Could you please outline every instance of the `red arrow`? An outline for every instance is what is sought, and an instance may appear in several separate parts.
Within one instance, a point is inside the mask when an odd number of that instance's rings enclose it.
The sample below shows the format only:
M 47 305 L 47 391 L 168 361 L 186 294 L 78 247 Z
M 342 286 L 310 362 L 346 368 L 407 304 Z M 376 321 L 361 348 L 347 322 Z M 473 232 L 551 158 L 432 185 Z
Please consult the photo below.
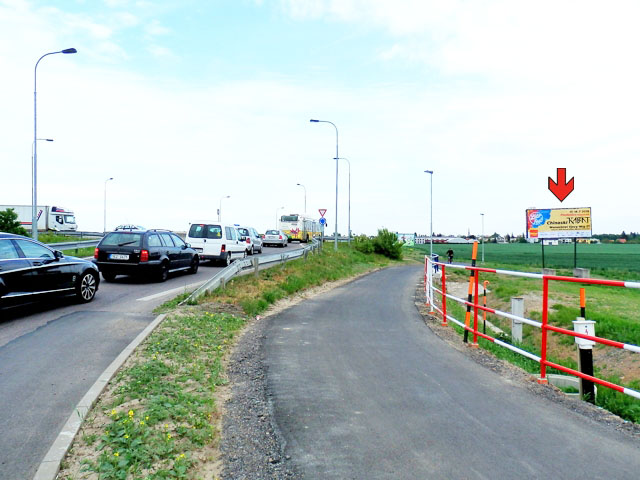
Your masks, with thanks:
M 562 202 L 574 189 L 574 178 L 571 178 L 567 184 L 566 179 L 566 168 L 557 168 L 557 182 L 553 181 L 552 177 L 548 177 L 548 187 L 551 192 Z

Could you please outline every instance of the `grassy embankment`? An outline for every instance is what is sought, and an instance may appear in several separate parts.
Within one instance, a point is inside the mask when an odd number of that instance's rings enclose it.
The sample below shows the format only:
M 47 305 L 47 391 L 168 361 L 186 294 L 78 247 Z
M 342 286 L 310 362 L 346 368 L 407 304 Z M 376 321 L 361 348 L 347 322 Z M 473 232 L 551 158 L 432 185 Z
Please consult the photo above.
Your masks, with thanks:
M 46 233 L 42 233 L 38 235 L 38 240 L 41 242 L 46 244 L 55 243 L 71 242 L 75 241 L 88 240 L 87 238 L 83 239 L 77 236 L 68 236 L 61 234 L 48 232 Z M 88 247 L 84 248 L 65 250 L 61 251 L 66 255 L 80 257 L 80 258 L 93 256 L 95 247 Z
M 552 325 L 572 329 L 572 321 L 580 315 L 579 302 L 579 289 L 585 287 L 587 300 L 587 318 L 596 321 L 596 335 L 625 343 L 640 345 L 640 319 L 637 312 L 640 305 L 640 290 L 559 282 L 551 282 L 549 320 Z M 578 244 L 578 266 L 592 269 L 590 276 L 621 280 L 635 280 L 640 278 L 640 245 L 582 245 Z M 504 311 L 510 311 L 510 299 L 514 296 L 527 296 L 530 305 L 525 315 L 540 322 L 542 315 L 542 284 L 540 280 L 481 273 L 479 281 L 490 280 L 487 305 Z M 640 355 L 601 345 L 594 346 L 594 367 L 596 376 L 638 390 L 640 389 Z M 486 244 L 484 267 L 526 271 L 541 271 L 540 245 L 516 244 L 504 245 Z M 596 404 L 631 421 L 640 422 L 640 401 L 603 387 L 599 387 Z M 577 354 L 573 337 L 549 333 L 549 360 L 577 370 Z M 554 266 L 570 265 L 556 270 L 559 275 L 572 276 L 573 258 L 573 245 L 545 247 L 545 263 Z M 478 342 L 484 348 L 532 373 L 539 372 L 540 364 L 482 339 Z M 522 348 L 539 356 L 541 341 L 540 330 L 524 324 Z M 471 254 L 471 245 L 454 245 L 457 261 L 469 263 Z M 488 314 L 487 319 L 498 326 L 508 334 L 501 340 L 510 341 L 510 321 Z M 447 282 L 468 283 L 468 271 L 448 270 Z M 450 300 L 446 306 L 454 317 L 462 321 L 465 317 L 466 308 Z M 443 255 L 447 248 L 443 245 L 434 246 L 434 251 Z M 422 255 L 430 249 L 428 245 L 414 250 Z M 480 322 L 482 326 L 482 312 L 479 312 Z M 549 250 L 555 251 L 549 256 Z
M 219 387 L 225 383 L 223 360 L 237 333 L 251 317 L 263 311 L 277 300 L 326 282 L 350 277 L 377 268 L 389 265 L 392 261 L 380 255 L 361 253 L 344 245 L 336 253 L 327 245 L 324 252 L 261 271 L 257 277 L 249 275 L 235 279 L 197 304 L 175 309 L 179 298 L 162 306 L 159 311 L 168 312 L 168 317 L 137 350 L 115 377 L 87 417 L 84 425 L 64 463 L 59 479 L 95 478 L 108 479 L 141 478 L 214 478 L 216 470 L 210 470 L 217 458 L 218 431 L 216 421 L 220 414 L 215 400 Z

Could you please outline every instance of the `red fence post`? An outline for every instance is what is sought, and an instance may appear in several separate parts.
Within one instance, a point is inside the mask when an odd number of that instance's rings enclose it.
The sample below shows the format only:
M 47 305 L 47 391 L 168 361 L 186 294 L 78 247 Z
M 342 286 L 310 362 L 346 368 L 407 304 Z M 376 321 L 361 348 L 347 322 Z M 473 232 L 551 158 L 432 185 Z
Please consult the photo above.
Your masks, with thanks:
M 478 316 L 479 294 L 479 271 L 475 269 L 475 276 L 474 281 L 475 285 L 474 314 L 474 330 L 473 341 L 471 345 L 473 347 L 478 347 Z
M 537 381 L 542 384 L 548 383 L 548 379 L 546 378 L 547 346 L 547 336 L 548 314 L 548 305 L 549 283 L 548 277 L 544 276 L 543 279 L 543 296 L 542 315 L 541 338 L 541 349 L 540 372 L 540 377 Z
M 445 265 L 443 264 L 441 265 L 442 269 L 442 307 L 443 317 L 442 326 L 447 326 L 446 303 L 446 272 Z

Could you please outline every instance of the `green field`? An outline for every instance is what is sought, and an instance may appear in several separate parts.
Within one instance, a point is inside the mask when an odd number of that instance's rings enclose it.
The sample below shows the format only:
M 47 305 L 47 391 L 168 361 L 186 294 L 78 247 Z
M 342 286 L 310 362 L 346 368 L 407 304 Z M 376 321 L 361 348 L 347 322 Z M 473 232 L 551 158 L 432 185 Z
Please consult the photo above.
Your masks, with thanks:
M 627 280 L 640 279 L 640 244 L 576 244 L 576 267 L 592 269 L 592 275 L 617 278 Z M 484 248 L 485 264 L 494 267 L 500 265 L 523 266 L 532 269 L 542 269 L 542 249 L 540 244 L 517 243 L 507 244 L 485 243 Z M 544 246 L 545 268 L 568 269 L 574 268 L 574 244 L 562 244 L 555 246 Z M 445 253 L 450 247 L 454 252 L 454 263 L 469 263 L 471 259 L 472 244 L 433 244 L 433 251 L 446 259 Z M 414 248 L 428 253 L 429 249 L 428 245 L 418 245 Z M 482 246 L 478 246 L 478 265 L 480 265 Z

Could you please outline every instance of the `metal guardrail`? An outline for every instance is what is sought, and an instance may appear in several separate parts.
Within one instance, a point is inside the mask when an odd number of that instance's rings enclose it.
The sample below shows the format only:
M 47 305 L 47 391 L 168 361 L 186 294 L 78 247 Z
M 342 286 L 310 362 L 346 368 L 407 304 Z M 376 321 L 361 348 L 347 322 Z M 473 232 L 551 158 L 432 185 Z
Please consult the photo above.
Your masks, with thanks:
M 68 250 L 84 248 L 93 247 L 97 246 L 101 239 L 99 238 L 97 239 L 89 240 L 83 241 L 83 240 L 72 242 L 66 242 L 46 244 L 50 247 L 56 250 Z
M 293 259 L 307 256 L 309 252 L 316 251 L 320 251 L 322 247 L 321 243 L 317 239 L 313 239 L 311 244 L 301 249 L 296 250 L 279 254 L 264 255 L 256 256 L 250 259 L 237 260 L 225 268 L 197 289 L 188 297 L 179 304 L 182 305 L 196 300 L 204 295 L 212 292 L 233 278 L 251 269 L 257 272 L 261 265 L 272 265 L 283 264 L 287 261 Z

